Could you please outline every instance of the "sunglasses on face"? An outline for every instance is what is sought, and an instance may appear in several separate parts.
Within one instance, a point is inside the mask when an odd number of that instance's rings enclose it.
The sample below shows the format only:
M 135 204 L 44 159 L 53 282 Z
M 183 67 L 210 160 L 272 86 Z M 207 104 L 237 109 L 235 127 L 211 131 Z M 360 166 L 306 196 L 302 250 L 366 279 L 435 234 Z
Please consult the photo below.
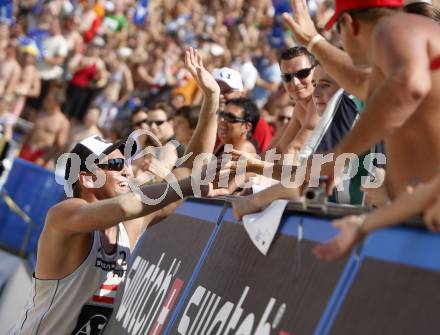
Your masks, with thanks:
M 161 126 L 164 123 L 168 121 L 166 120 L 155 120 L 157 121 L 149 120 L 151 121 L 147 121 L 147 123 L 150 127 L 151 126 L 154 124 L 157 126 Z
M 246 122 L 246 120 L 235 115 L 231 113 L 225 112 L 219 112 L 218 115 L 218 117 L 223 119 L 227 122 L 234 123 L 242 123 Z
M 145 119 L 141 120 L 137 122 L 133 123 L 134 128 L 135 127 L 139 127 L 143 124 L 148 124 L 148 119 Z
M 111 158 L 113 159 L 109 159 L 106 163 L 103 163 L 97 164 L 98 167 L 102 169 L 114 171 L 122 171 L 124 167 L 125 162 L 124 158 Z
M 281 75 L 283 81 L 287 83 L 294 79 L 295 77 L 301 80 L 306 78 L 309 77 L 312 71 L 316 65 L 313 65 L 312 67 L 300 70 L 296 72 L 289 73 L 285 73 Z
M 279 117 L 278 115 L 278 121 L 283 122 L 286 120 L 289 121 L 291 120 L 291 117 L 285 116 L 280 115 Z

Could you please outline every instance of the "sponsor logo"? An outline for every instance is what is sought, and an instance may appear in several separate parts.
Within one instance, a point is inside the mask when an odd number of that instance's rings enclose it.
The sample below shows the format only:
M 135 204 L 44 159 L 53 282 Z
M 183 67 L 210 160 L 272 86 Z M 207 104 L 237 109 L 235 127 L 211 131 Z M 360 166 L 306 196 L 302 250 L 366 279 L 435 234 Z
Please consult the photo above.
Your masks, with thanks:
M 246 313 L 242 307 L 250 289 L 247 285 L 243 291 L 237 303 L 227 301 L 219 308 L 221 297 L 213 292 L 208 290 L 202 286 L 198 286 L 194 292 L 185 309 L 177 330 L 179 335 L 212 334 L 229 334 L 233 332 L 236 334 L 243 334 L 264 335 L 277 334 L 290 335 L 287 331 L 278 329 L 287 307 L 285 303 L 279 304 L 277 311 L 273 313 L 275 306 L 277 302 L 275 298 L 270 298 L 262 315 L 257 319 L 258 316 L 254 313 Z M 191 318 L 190 315 L 195 317 Z
M 181 262 L 174 258 L 171 263 L 167 271 L 161 268 L 161 264 L 165 257 L 165 253 L 163 253 L 157 263 L 151 263 L 139 256 L 137 256 L 126 277 L 122 301 L 116 314 L 116 321 L 122 323 L 122 328 L 132 335 L 141 334 L 155 335 L 160 333 L 166 321 L 169 314 L 172 309 L 183 286 L 184 281 L 176 276 L 177 272 L 180 267 Z

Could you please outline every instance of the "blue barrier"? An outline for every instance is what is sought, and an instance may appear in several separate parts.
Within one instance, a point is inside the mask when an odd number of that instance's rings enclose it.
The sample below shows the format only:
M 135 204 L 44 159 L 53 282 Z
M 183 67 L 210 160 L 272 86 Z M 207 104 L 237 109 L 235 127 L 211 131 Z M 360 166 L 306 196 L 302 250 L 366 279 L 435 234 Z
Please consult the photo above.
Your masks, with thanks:
M 48 209 L 60 200 L 64 194 L 63 188 L 56 183 L 54 173 L 21 159 L 17 158 L 14 162 L 4 186 L 4 189 L 16 204 L 31 218 L 33 225 L 28 244 L 25 249 L 27 255 L 35 252 L 38 238 L 44 225 L 45 219 Z M 29 225 L 19 216 L 8 208 L 4 201 L 0 201 L 0 245 L 5 248 L 15 253 L 19 253 Z
M 416 329 L 422 329 L 424 333 L 436 333 L 440 326 L 435 307 L 440 300 L 440 293 L 433 293 L 431 299 L 427 292 L 436 289 L 435 281 L 440 280 L 440 236 L 421 229 L 402 227 L 381 230 L 368 237 L 365 242 L 343 260 L 331 263 L 319 262 L 311 253 L 312 247 L 333 237 L 338 231 L 331 226 L 330 219 L 288 210 L 284 213 L 278 234 L 267 256 L 261 255 L 250 241 L 240 223 L 236 221 L 230 209 L 220 212 L 222 202 L 188 200 L 179 208 L 173 224 L 168 221 L 162 235 L 159 228 L 154 234 L 154 240 L 159 241 L 164 237 L 165 244 L 155 242 L 153 247 L 143 246 L 143 253 L 133 252 L 133 257 L 144 257 L 148 259 L 150 253 L 165 252 L 169 258 L 176 257 L 175 247 L 170 247 L 168 234 L 176 228 L 179 248 L 192 248 L 192 236 L 199 235 L 203 225 L 196 220 L 218 221 L 217 226 L 205 241 L 205 247 L 192 262 L 193 271 L 190 277 L 186 277 L 184 290 L 177 294 L 178 302 L 174 301 L 172 312 L 164 315 L 158 307 L 156 316 L 149 314 L 150 325 L 160 325 L 156 334 L 225 334 L 229 333 L 286 335 L 299 334 L 354 334 L 388 333 L 411 334 Z M 117 322 L 113 319 L 105 330 L 105 334 L 137 334 L 136 330 L 122 326 L 122 318 Z M 403 316 L 374 312 L 384 307 L 394 306 L 403 310 Z M 151 312 L 148 301 L 143 300 L 144 312 L 139 309 L 136 313 L 138 320 Z M 166 309 L 171 290 L 163 293 L 164 300 L 159 300 L 159 306 Z M 400 279 L 394 287 L 394 273 L 410 275 L 408 280 Z M 421 289 L 413 288 L 408 293 L 405 288 L 413 282 L 423 282 Z M 377 290 L 368 286 L 372 274 L 377 284 Z M 181 236 L 178 226 L 183 220 L 186 237 Z M 298 240 L 298 232 L 301 224 L 303 233 L 303 240 Z M 430 313 L 423 310 L 422 302 L 430 307 Z M 124 296 L 124 292 L 118 292 L 119 300 Z M 361 303 L 368 300 L 370 304 L 366 307 Z M 182 258 L 182 264 L 190 260 Z M 143 328 L 147 334 L 151 328 Z M 412 306 L 406 309 L 399 305 Z M 126 303 L 124 308 L 131 308 Z
M 440 235 L 432 234 L 422 229 L 402 226 L 378 231 L 370 235 L 363 244 L 342 261 L 330 264 L 317 261 L 311 254 L 312 247 L 331 238 L 338 232 L 330 225 L 330 219 L 287 210 L 283 216 L 278 234 L 267 256 L 262 256 L 251 243 L 240 223 L 236 221 L 226 202 L 220 201 L 202 201 L 188 200 L 183 203 L 170 218 L 146 231 L 133 253 L 130 264 L 139 255 L 152 263 L 163 259 L 162 268 L 174 268 L 172 287 L 176 295 L 164 290 L 162 293 L 174 307 L 156 318 L 150 317 L 161 334 L 189 334 L 187 330 L 202 334 L 218 322 L 219 335 L 224 327 L 254 334 L 271 323 L 271 331 L 266 334 L 283 335 L 308 333 L 319 334 L 346 334 L 397 333 L 401 334 L 436 333 L 440 323 L 436 313 L 440 300 L 440 291 L 436 289 L 440 276 Z M 37 241 L 43 227 L 47 210 L 63 197 L 63 188 L 57 184 L 53 173 L 21 159 L 16 159 L 3 188 L 19 207 L 32 219 L 33 225 L 26 253 L 33 260 Z M 22 246 L 29 225 L 1 200 L 0 205 L 0 245 L 18 254 Z M 211 304 L 215 298 L 220 300 L 219 309 L 225 302 L 236 306 L 224 320 Z M 112 328 L 106 328 L 106 334 L 131 334 L 130 329 L 119 329 L 121 321 L 116 322 L 113 315 Z M 304 240 L 297 240 L 301 224 Z M 123 291 L 118 290 L 119 303 L 123 296 Z M 145 310 L 151 311 L 146 303 Z M 138 318 L 143 315 L 139 309 Z

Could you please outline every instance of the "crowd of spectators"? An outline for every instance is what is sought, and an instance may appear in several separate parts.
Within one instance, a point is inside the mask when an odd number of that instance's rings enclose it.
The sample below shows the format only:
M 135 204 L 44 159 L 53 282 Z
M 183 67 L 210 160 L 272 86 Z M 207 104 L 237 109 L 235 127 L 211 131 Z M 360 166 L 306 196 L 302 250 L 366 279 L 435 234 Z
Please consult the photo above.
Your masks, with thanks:
M 216 152 L 220 152 L 222 141 L 235 136 L 234 143 L 245 143 L 245 151 L 260 152 L 267 148 L 273 135 L 292 117 L 292 102 L 282 88 L 278 58 L 282 50 L 296 44 L 282 22 L 280 14 L 291 9 L 288 1 L 193 1 L 154 0 L 147 2 L 130 0 L 102 1 L 57 0 L 47 1 L 29 0 L 2 4 L 5 9 L 0 25 L 0 120 L 4 136 L 17 142 L 20 157 L 50 169 L 54 168 L 57 157 L 82 139 L 97 134 L 113 141 L 140 127 L 152 131 L 163 145 L 175 138 L 183 144 L 191 137 L 190 130 L 195 127 L 197 109 L 203 96 L 183 63 L 185 50 L 190 46 L 199 49 L 207 68 L 218 81 L 222 90 L 222 110 L 226 99 L 248 97 L 259 107 L 251 118 L 264 119 L 241 140 L 233 130 L 239 129 L 228 113 L 219 127 L 219 137 Z M 329 1 L 309 0 L 309 6 L 318 26 L 329 17 Z M 331 40 L 336 39 L 332 32 L 325 35 Z M 152 162 L 145 162 L 144 168 Z

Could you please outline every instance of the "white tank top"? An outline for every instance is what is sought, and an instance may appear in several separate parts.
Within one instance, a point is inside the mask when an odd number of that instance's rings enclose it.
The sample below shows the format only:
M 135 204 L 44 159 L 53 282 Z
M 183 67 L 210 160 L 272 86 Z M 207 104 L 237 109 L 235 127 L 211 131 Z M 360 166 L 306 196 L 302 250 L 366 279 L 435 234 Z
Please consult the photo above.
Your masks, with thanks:
M 95 230 L 92 248 L 86 260 L 71 274 L 61 280 L 41 280 L 34 277 L 32 290 L 29 300 L 21 317 L 14 328 L 7 334 L 34 335 L 58 334 L 93 335 L 100 335 L 111 316 L 118 286 L 123 281 L 127 267 L 127 261 L 130 254 L 130 245 L 128 235 L 123 224 L 119 223 L 118 228 L 117 248 L 113 254 L 106 254 L 102 246 L 99 232 Z

